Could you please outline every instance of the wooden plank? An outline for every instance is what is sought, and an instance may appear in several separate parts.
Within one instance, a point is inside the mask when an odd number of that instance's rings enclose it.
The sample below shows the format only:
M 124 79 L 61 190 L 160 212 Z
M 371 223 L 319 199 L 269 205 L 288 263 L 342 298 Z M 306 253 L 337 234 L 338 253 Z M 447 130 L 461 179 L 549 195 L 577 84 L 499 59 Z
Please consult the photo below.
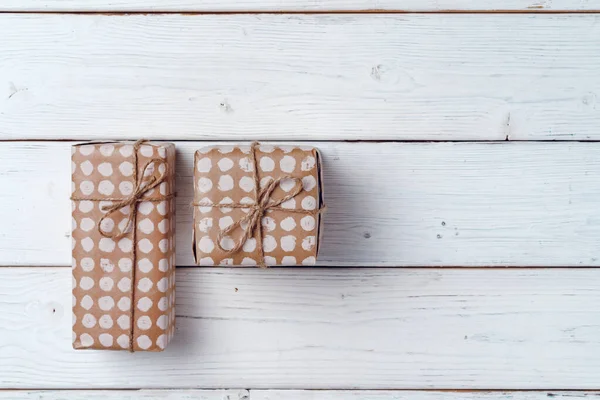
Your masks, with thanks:
M 243 139 L 280 140 L 520 140 L 600 140 L 600 115 L 597 111 L 600 86 L 600 14 L 535 15 L 383 14 L 267 15 L 98 15 L 2 14 L 0 18 L 0 84 L 4 92 L 0 100 L 0 139 L 70 139 L 141 137 L 175 140 L 239 140 Z
M 524 11 L 528 12 L 561 11 L 594 11 L 600 9 L 600 3 L 596 0 L 579 1 L 571 0 L 544 0 L 540 1 L 530 0 L 352 0 L 288 0 L 284 2 L 275 0 L 243 0 L 239 1 L 205 0 L 99 0 L 3 0 L 0 11 L 43 11 L 116 12 L 174 12 L 181 11 L 194 12 L 270 12 L 287 11 L 316 12 L 339 11 L 399 11 L 420 12 L 469 11 Z
M 177 279 L 177 331 L 173 341 L 163 354 L 71 350 L 71 281 L 69 268 L 0 268 L 0 344 L 0 388 L 244 388 L 385 389 L 438 388 L 453 389 L 597 389 L 600 365 L 600 269 L 321 269 L 317 268 L 241 269 L 180 268 Z
M 321 148 L 324 157 L 326 214 L 324 240 L 320 257 L 322 265 L 343 266 L 600 266 L 598 243 L 600 235 L 600 211 L 597 200 L 600 196 L 600 143 L 362 143 L 304 142 Z M 71 266 L 70 142 L 6 142 L 0 144 L 0 187 L 9 189 L 0 191 L 0 265 L 42 265 Z M 193 152 L 208 143 L 178 141 L 177 190 L 177 265 L 193 265 L 191 250 Z
M 286 400 L 547 400 L 551 398 L 557 400 L 571 400 L 591 398 L 600 396 L 599 392 L 518 392 L 482 391 L 470 392 L 466 391 L 456 392 L 414 391 L 360 391 L 356 390 L 344 391 L 336 391 L 332 390 L 322 391 L 300 390 L 251 390 L 251 400 L 273 400 L 277 399 Z
M 219 389 L 215 390 L 172 389 L 170 390 L 100 390 L 65 390 L 7 391 L 0 392 L 0 399 L 21 400 L 29 399 L 44 400 L 102 400 L 107 399 L 130 400 L 296 400 L 547 400 L 551 398 L 555 400 L 571 400 L 595 398 L 600 396 L 600 392 L 569 391 L 553 392 L 536 391 L 532 392 L 488 391 L 461 392 L 382 390 L 277 390 L 223 390 Z
M 250 400 L 250 391 L 246 390 L 233 389 L 227 390 L 146 390 L 141 390 L 38 390 L 30 391 L 26 390 L 16 391 L 0 391 L 0 399 L 19 400 L 33 399 L 38 400 L 106 400 L 110 399 L 123 400 Z

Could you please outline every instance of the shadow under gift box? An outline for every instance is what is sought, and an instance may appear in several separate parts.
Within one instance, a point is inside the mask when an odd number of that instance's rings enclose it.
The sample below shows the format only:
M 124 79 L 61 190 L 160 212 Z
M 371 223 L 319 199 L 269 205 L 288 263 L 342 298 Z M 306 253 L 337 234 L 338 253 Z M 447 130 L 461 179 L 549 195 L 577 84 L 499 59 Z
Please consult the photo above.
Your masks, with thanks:
M 301 146 L 274 146 L 255 143 L 251 145 L 207 147 L 196 151 L 194 170 L 194 228 L 193 250 L 196 263 L 202 266 L 214 265 L 233 266 L 315 265 L 322 233 L 323 190 L 321 156 L 316 148 Z M 257 213 L 256 226 L 252 225 L 253 213 Z M 262 203 L 267 206 L 262 208 L 256 206 Z M 288 200 L 278 204 L 283 199 L 291 196 Z M 273 191 L 268 190 L 271 183 Z
M 175 201 L 174 197 L 175 177 L 175 146 L 171 143 L 139 142 L 109 142 L 80 144 L 72 146 L 72 248 L 73 298 L 73 348 L 78 349 L 102 349 L 140 351 L 162 351 L 174 335 L 175 319 Z

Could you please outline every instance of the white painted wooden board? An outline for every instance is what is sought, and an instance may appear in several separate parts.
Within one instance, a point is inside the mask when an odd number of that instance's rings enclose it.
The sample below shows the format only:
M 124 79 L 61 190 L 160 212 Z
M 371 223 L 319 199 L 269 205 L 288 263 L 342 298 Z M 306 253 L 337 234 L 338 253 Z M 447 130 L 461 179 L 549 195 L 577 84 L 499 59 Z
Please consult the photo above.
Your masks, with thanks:
M 479 392 L 446 392 L 424 391 L 358 391 L 352 390 L 346 391 L 335 391 L 331 390 L 323 391 L 299 390 L 251 390 L 249 400 L 552 400 L 566 400 L 589 399 L 600 396 L 599 392 L 491 392 L 487 391 Z M 231 400 L 237 400 L 233 396 Z M 240 400 L 247 400 L 242 397 Z
M 179 268 L 177 280 L 177 331 L 173 342 L 164 353 L 138 353 L 71 350 L 70 268 L 0 268 L 0 344 L 0 388 L 171 388 L 400 389 L 423 388 L 468 389 L 597 389 L 600 367 L 600 269 L 327 269 L 311 268 L 245 269 Z
M 325 218 L 324 238 L 320 260 L 323 266 L 600 266 L 598 240 L 600 233 L 600 143 L 361 143 L 303 142 L 320 147 L 324 157 L 325 198 L 328 208 Z M 71 265 L 70 142 L 6 142 L 0 144 L 0 228 L 0 265 Z M 193 173 L 193 152 L 208 143 L 194 142 L 178 142 L 177 189 L 177 265 L 193 265 L 191 250 Z
M 249 390 L 242 389 L 218 390 L 196 390 L 192 389 L 172 390 L 139 390 L 133 391 L 105 390 L 101 391 L 93 390 L 45 391 L 41 390 L 31 391 L 10 391 L 0 392 L 0 399 L 21 400 L 29 399 L 42 400 L 102 400 L 107 399 L 130 400 L 565 400 L 592 399 L 600 396 L 600 392 L 573 391 L 545 392 L 540 391 L 514 392 L 507 391 L 503 392 L 480 391 L 470 392 L 415 391 L 365 390 Z
M 320 140 L 577 140 L 600 139 L 600 100 L 600 14 L 533 15 L 525 14 L 410 14 L 240 15 L 107 15 L 1 14 L 0 27 L 0 139 L 67 139 L 146 137 L 158 139 L 215 140 L 267 139 Z
M 206 12 L 298 11 L 307 12 L 346 11 L 437 11 L 532 11 L 538 12 L 549 11 L 592 11 L 600 9 L 600 3 L 596 0 L 491 0 L 327 0 L 289 0 L 283 1 L 271 0 L 133 0 L 3 0 L 0 4 L 0 11 L 75 11 L 98 12 L 134 12 L 138 11 L 153 12 L 201 11 Z
M 140 390 L 31 390 L 9 391 L 0 391 L 0 399 L 19 400 L 104 400 L 108 399 L 125 400 L 251 400 L 260 399 L 263 393 L 268 396 L 272 393 L 278 395 L 283 394 L 283 397 L 278 397 L 279 400 L 284 400 L 288 398 L 287 391 L 266 391 L 258 392 L 252 398 L 249 390 L 239 389 L 196 390 L 190 389 L 177 390 L 172 389 L 162 390 L 150 390 L 142 389 Z M 297 391 L 290 391 L 289 396 L 290 400 L 296 400 L 297 395 Z M 569 400 L 577 400 L 578 397 L 583 399 L 582 395 Z M 389 400 L 384 398 L 381 400 Z

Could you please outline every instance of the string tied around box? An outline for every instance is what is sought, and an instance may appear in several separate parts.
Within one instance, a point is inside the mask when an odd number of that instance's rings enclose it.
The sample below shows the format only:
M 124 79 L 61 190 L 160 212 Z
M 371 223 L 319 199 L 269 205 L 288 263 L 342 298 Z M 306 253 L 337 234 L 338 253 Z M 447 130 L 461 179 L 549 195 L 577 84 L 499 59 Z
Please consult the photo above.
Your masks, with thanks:
M 270 177 L 265 186 L 260 188 L 256 151 L 259 143 L 254 141 L 250 147 L 250 156 L 253 167 L 252 171 L 254 203 L 238 203 L 214 204 L 203 201 L 193 201 L 192 206 L 206 207 L 233 208 L 248 210 L 246 214 L 230 225 L 220 230 L 217 239 L 217 246 L 226 254 L 234 254 L 240 251 L 249 239 L 256 236 L 258 250 L 260 258 L 257 263 L 259 267 L 266 268 L 262 229 L 262 218 L 267 212 L 277 210 L 286 212 L 317 216 L 325 211 L 326 207 L 322 206 L 318 209 L 310 210 L 287 208 L 282 207 L 283 203 L 296 197 L 304 190 L 301 179 L 287 175 L 274 179 Z M 288 194 L 279 199 L 273 199 L 272 195 L 281 182 L 289 179 L 295 184 Z M 235 241 L 233 247 L 225 249 L 222 244 L 223 239 L 239 227 L 244 232 L 239 239 Z
M 72 196 L 71 201 L 85 201 L 102 202 L 107 201 L 113 203 L 100 207 L 104 214 L 97 223 L 97 229 L 102 236 L 116 241 L 124 237 L 131 232 L 132 240 L 131 292 L 132 296 L 129 313 L 130 319 L 130 330 L 129 351 L 134 352 L 134 318 L 135 304 L 134 300 L 136 261 L 136 224 L 138 212 L 138 202 L 161 202 L 173 198 L 175 194 L 160 195 L 152 198 L 146 197 L 148 193 L 167 180 L 169 172 L 169 164 L 161 158 L 152 158 L 139 168 L 138 152 L 141 146 L 149 140 L 139 139 L 133 145 L 133 152 L 132 156 L 134 188 L 129 196 L 121 198 L 105 197 L 101 198 Z M 103 227 L 103 222 L 116 212 L 129 208 L 125 225 L 113 231 L 106 231 Z M 161 174 L 157 177 L 152 173 L 155 168 Z M 152 174 L 147 180 L 144 176 Z M 163 165 L 163 172 L 159 171 Z

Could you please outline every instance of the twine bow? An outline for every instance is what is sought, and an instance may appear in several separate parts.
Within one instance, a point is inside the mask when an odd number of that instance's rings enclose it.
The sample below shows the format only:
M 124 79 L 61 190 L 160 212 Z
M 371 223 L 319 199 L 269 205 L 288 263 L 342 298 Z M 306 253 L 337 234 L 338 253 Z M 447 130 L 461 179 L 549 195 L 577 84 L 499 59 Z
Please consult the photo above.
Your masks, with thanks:
M 101 210 L 105 213 L 99 220 L 97 226 L 98 231 L 103 237 L 110 238 L 116 241 L 124 237 L 131 231 L 132 237 L 132 254 L 131 285 L 130 290 L 133 295 L 135 289 L 136 271 L 136 250 L 137 246 L 135 225 L 138 211 L 137 203 L 146 201 L 153 202 L 161 202 L 174 197 L 174 194 L 162 195 L 152 198 L 145 197 L 150 191 L 158 186 L 166 180 L 169 174 L 169 166 L 167 162 L 160 158 L 154 158 L 145 163 L 140 172 L 138 166 L 138 152 L 143 143 L 148 141 L 144 139 L 140 139 L 133 144 L 133 181 L 135 186 L 129 196 L 124 198 L 109 198 L 111 197 L 98 198 L 80 197 L 72 196 L 70 200 L 77 201 L 110 201 L 114 203 L 107 205 L 102 205 Z M 103 221 L 114 213 L 129 206 L 131 208 L 127 214 L 127 223 L 122 227 L 109 233 L 102 228 Z M 134 315 L 135 305 L 132 297 L 130 309 L 130 332 L 129 351 L 133 352 L 134 346 L 133 342 L 134 334 Z M 158 178 L 153 175 L 145 181 L 144 177 L 150 174 L 152 165 L 160 171 L 160 165 L 164 166 L 164 170 Z
M 101 209 L 105 214 L 99 221 L 98 226 L 98 230 L 102 236 L 116 240 L 120 239 L 127 235 L 132 225 L 136 221 L 138 210 L 137 203 L 145 201 L 156 202 L 161 202 L 174 196 L 172 195 L 162 195 L 158 198 L 152 199 L 144 197 L 150 191 L 165 181 L 168 175 L 168 164 L 163 160 L 159 158 L 154 158 L 148 161 L 142 168 L 142 172 L 138 178 L 137 169 L 137 150 L 134 145 L 134 164 L 135 164 L 133 177 L 135 184 L 132 194 L 128 197 L 123 199 L 105 198 L 104 201 L 114 201 L 113 205 L 104 205 Z M 119 232 L 107 232 L 102 227 L 102 222 L 115 212 L 131 205 L 126 224 Z M 162 165 L 166 168 L 159 178 L 152 176 L 147 180 L 143 178 L 149 170 L 153 163 L 156 169 Z
M 261 257 L 257 264 L 262 268 L 266 268 L 265 257 L 265 253 L 263 245 L 262 224 L 262 218 L 268 211 L 277 210 L 293 213 L 297 213 L 316 216 L 324 211 L 325 207 L 313 210 L 295 209 L 285 208 L 280 205 L 296 197 L 304 190 L 301 179 L 288 175 L 275 179 L 271 178 L 264 188 L 260 189 L 260 179 L 259 181 L 256 153 L 256 149 L 259 144 L 258 142 L 252 142 L 250 151 L 253 167 L 254 192 L 255 204 L 236 203 L 215 205 L 211 203 L 201 202 L 193 202 L 192 206 L 209 207 L 232 208 L 244 209 L 249 210 L 247 214 L 232 224 L 220 230 L 217 240 L 217 246 L 227 254 L 234 254 L 240 251 L 248 240 L 256 235 L 257 239 L 257 246 Z M 271 196 L 280 183 L 286 180 L 290 180 L 294 182 L 294 186 L 288 194 L 282 198 L 277 200 L 272 199 Z M 244 231 L 244 233 L 232 248 L 225 249 L 222 244 L 224 238 L 239 227 Z

